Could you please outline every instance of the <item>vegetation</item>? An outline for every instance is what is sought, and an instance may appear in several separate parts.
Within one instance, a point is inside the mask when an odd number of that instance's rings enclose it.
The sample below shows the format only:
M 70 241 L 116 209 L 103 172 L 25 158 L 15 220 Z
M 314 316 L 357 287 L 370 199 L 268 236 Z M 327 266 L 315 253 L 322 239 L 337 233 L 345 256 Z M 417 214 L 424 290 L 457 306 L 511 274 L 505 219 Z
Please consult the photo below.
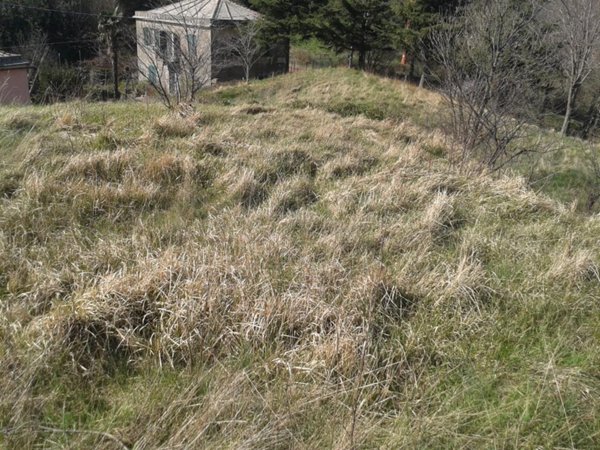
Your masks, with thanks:
M 305 72 L 271 80 L 203 92 L 195 111 L 166 112 L 160 105 L 124 102 L 107 105 L 77 103 L 0 109 L 0 444 L 9 448 L 375 448 L 597 448 L 600 428 L 600 276 L 598 246 L 599 220 L 531 188 L 522 176 L 471 174 L 452 165 L 446 136 L 437 129 L 442 102 L 435 94 L 400 83 L 344 69 Z M 584 153 L 598 150 L 582 142 L 563 140 L 563 149 L 538 164 L 552 172 L 584 169 Z M 555 184 L 548 192 L 558 198 L 569 193 Z
M 309 66 L 345 65 L 393 77 L 406 79 L 444 89 L 458 81 L 461 92 L 453 99 L 470 97 L 468 109 L 475 106 L 475 115 L 483 116 L 480 107 L 493 110 L 522 122 L 551 125 L 566 134 L 587 138 L 595 138 L 600 122 L 600 98 L 597 94 L 600 77 L 600 8 L 597 0 L 379 0 L 236 0 L 263 15 L 258 27 L 239 27 L 246 32 L 243 39 L 236 39 L 235 51 L 229 53 L 247 71 L 267 44 L 295 45 L 293 67 L 289 57 L 282 61 L 289 70 Z M 121 83 L 128 85 L 143 77 L 162 98 L 172 94 L 166 87 L 183 77 L 183 72 L 172 80 L 156 83 L 146 68 L 137 68 L 136 49 L 160 60 L 154 48 L 144 52 L 144 46 L 136 46 L 132 15 L 135 10 L 147 9 L 172 0 L 52 0 L 27 0 L 19 3 L 9 2 L 0 4 L 0 48 L 23 54 L 37 68 L 32 75 L 31 92 L 35 102 L 50 102 L 67 98 L 119 98 L 122 93 Z M 497 139 L 499 159 L 520 153 L 520 149 L 509 149 L 503 137 L 513 134 L 513 130 L 501 130 L 506 125 L 495 117 L 475 117 L 463 113 L 466 122 L 475 121 L 463 146 L 467 154 L 485 122 L 483 137 Z M 446 33 L 453 68 L 439 60 L 439 33 Z M 195 91 L 211 81 L 192 76 L 191 92 L 178 94 L 176 103 L 195 97 Z M 210 59 L 204 54 L 187 56 L 188 73 L 194 73 Z M 477 17 L 492 20 L 489 29 L 471 25 Z M 55 83 L 57 73 L 64 73 L 65 82 Z M 470 72 L 456 81 L 456 71 Z M 499 57 L 499 67 L 488 65 Z M 488 83 L 488 89 L 480 89 L 479 82 Z M 82 77 L 93 85 L 84 87 Z M 505 33 L 506 26 L 517 35 Z M 108 92 L 107 84 L 112 84 L 112 94 Z M 473 105 L 473 96 L 481 97 Z

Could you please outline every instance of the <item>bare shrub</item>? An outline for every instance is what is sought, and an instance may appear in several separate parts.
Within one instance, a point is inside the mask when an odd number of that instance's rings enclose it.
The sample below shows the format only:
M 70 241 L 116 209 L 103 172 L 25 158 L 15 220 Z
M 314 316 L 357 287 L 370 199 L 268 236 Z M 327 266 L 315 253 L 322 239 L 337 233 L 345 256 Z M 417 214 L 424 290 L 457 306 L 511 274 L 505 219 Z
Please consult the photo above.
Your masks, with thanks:
M 540 74 L 549 69 L 549 54 L 540 20 L 541 4 L 535 0 L 529 0 L 518 7 L 510 0 L 494 0 L 490 1 L 477 1 L 460 9 L 458 15 L 446 18 L 445 23 L 430 36 L 433 55 L 441 70 L 441 91 L 450 110 L 449 130 L 456 146 L 455 161 L 462 167 L 468 167 L 469 163 L 476 161 L 480 166 L 495 170 L 500 168 L 522 155 L 540 150 L 534 137 L 537 133 L 528 126 L 537 113 L 540 96 L 536 88 L 540 86 Z
M 149 21 L 137 18 L 137 33 L 133 36 L 129 36 L 129 40 L 137 43 L 137 52 L 139 60 L 138 71 L 141 79 L 145 80 L 158 95 L 163 103 L 171 109 L 183 103 L 189 104 L 195 100 L 200 90 L 210 85 L 213 76 L 219 69 L 218 59 L 213 57 L 212 33 L 214 28 L 205 29 L 197 20 L 189 15 L 189 5 L 185 2 L 170 4 L 161 0 L 160 4 L 167 5 L 161 12 L 161 29 L 155 29 L 149 26 L 153 19 L 152 14 L 143 17 Z
M 557 47 L 559 55 L 558 62 L 564 78 L 566 90 L 566 108 L 560 134 L 566 135 L 569 129 L 571 116 L 574 109 L 581 89 L 595 69 L 600 66 L 600 4 L 595 0 L 554 0 L 547 3 L 545 10 L 549 24 L 552 29 L 552 43 Z
M 232 30 L 223 30 L 224 37 L 220 39 L 216 52 L 215 57 L 219 61 L 219 65 L 225 69 L 233 67 L 242 67 L 244 74 L 244 80 L 248 83 L 250 79 L 253 69 L 267 51 L 268 50 L 259 39 L 262 25 L 260 21 L 251 21 L 243 23 L 236 23 Z

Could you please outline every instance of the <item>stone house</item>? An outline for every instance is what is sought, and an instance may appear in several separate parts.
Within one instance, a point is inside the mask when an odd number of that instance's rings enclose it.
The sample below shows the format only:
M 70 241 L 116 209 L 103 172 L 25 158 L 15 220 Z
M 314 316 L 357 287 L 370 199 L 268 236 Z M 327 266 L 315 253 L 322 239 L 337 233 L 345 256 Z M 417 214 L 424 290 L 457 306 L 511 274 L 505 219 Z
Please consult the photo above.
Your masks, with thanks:
M 30 103 L 29 86 L 28 72 L 31 67 L 30 63 L 19 55 L 2 52 L 0 50 L 0 104 L 26 104 Z
M 238 29 L 239 25 L 258 20 L 261 15 L 230 0 L 187 0 L 145 12 L 137 11 L 134 17 L 136 21 L 138 65 L 141 80 L 149 81 L 153 85 L 172 95 L 182 88 L 204 87 L 219 82 L 243 79 L 243 69 L 230 64 L 224 65 L 222 59 L 215 57 L 219 44 Z M 265 52 L 252 70 L 252 77 L 261 78 L 286 71 L 289 49 L 279 44 L 275 44 Z

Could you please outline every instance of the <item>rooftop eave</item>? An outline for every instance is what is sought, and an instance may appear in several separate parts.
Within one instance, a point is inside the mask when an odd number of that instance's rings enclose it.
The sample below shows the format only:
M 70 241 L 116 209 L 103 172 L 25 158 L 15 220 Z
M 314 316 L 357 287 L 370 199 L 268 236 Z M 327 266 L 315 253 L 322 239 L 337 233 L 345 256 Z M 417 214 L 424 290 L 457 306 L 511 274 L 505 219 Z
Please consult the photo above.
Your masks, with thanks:
M 209 27 L 211 23 L 211 19 L 201 19 L 190 17 L 180 17 L 169 15 L 162 15 L 145 12 L 135 12 L 133 19 L 146 22 L 158 23 L 172 25 L 198 27 Z
M 28 69 L 34 67 L 29 61 L 19 58 L 0 58 L 0 70 Z

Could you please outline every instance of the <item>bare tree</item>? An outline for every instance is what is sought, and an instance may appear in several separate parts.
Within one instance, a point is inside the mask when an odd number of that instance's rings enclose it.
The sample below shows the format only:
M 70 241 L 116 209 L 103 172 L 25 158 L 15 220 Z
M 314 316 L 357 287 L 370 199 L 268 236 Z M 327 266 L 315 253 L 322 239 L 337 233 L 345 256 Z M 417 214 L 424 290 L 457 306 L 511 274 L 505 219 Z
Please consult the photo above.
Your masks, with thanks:
M 548 59 L 540 24 L 540 5 L 534 0 L 520 3 L 518 8 L 512 0 L 478 0 L 460 10 L 458 14 L 447 18 L 440 28 L 430 36 L 432 55 L 441 70 L 439 74 L 442 93 L 449 107 L 450 117 L 450 130 L 457 149 L 457 161 L 462 164 L 475 160 L 492 170 L 498 169 L 524 154 L 536 150 L 532 144 L 532 129 L 528 124 L 537 111 L 537 104 L 540 97 L 536 89 L 540 82 L 540 76 L 547 68 Z
M 570 119 L 581 87 L 600 63 L 598 56 L 600 49 L 600 0 L 553 0 L 547 8 L 548 18 L 554 28 L 555 44 L 561 53 L 560 64 L 566 82 L 567 102 L 561 133 L 565 135 L 568 131 Z
M 193 18 L 186 17 L 186 10 L 178 10 L 176 4 L 169 12 L 161 15 L 161 20 L 158 24 L 151 20 L 146 22 L 138 20 L 136 37 L 138 60 L 138 71 L 142 79 L 146 80 L 157 93 L 163 102 L 170 108 L 181 102 L 192 102 L 200 90 L 204 87 L 211 84 L 212 76 L 216 63 L 213 59 L 211 31 L 206 25 Z
M 261 23 L 257 21 L 247 21 L 249 22 L 235 23 L 235 27 L 230 27 L 221 30 L 221 35 L 218 46 L 217 53 L 220 63 L 225 68 L 234 68 L 241 67 L 244 72 L 244 79 L 248 84 L 253 69 L 268 50 L 259 40 L 259 36 L 261 32 Z

